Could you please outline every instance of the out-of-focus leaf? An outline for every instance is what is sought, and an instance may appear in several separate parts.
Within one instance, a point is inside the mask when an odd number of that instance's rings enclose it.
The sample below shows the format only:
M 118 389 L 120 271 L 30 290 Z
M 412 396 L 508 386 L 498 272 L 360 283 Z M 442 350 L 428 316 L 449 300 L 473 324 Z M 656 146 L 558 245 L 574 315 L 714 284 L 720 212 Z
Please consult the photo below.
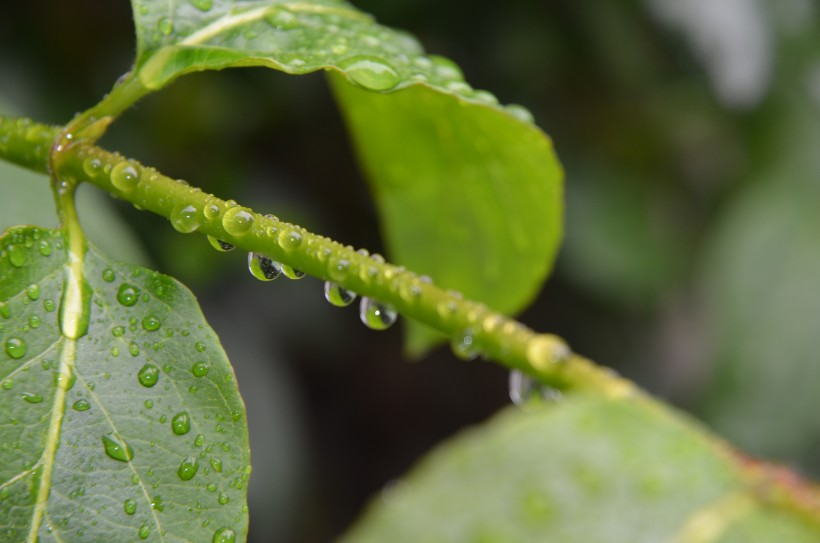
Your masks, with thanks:
M 334 79 L 335 92 L 348 122 L 377 201 L 391 257 L 400 264 L 433 277 L 440 284 L 481 300 L 498 310 L 512 314 L 530 302 L 552 265 L 562 230 L 562 173 L 548 138 L 534 126 L 524 109 L 501 107 L 490 93 L 472 90 L 452 61 L 424 54 L 420 44 L 408 34 L 381 26 L 345 2 L 329 0 L 293 3 L 276 1 L 178 3 L 167 1 L 132 0 L 139 39 L 135 75 L 144 86 L 155 90 L 187 72 L 239 66 L 263 66 L 298 75 L 326 69 L 342 74 L 352 86 Z M 431 330 L 410 324 L 407 346 L 409 351 L 418 355 L 439 339 Z
M 192 294 L 175 280 L 143 268 L 114 263 L 92 249 L 86 253 L 82 273 L 91 293 L 88 333 L 73 341 L 63 336 L 60 324 L 68 258 L 60 232 L 23 227 L 8 230 L 0 239 L 0 411 L 0 522 L 5 540 L 79 542 L 121 540 L 168 541 L 233 541 L 231 534 L 240 541 L 247 531 L 246 488 L 250 471 L 248 439 L 244 408 L 230 364 L 216 337 L 203 318 Z
M 628 399 L 611 400 L 574 395 L 559 405 L 526 411 L 507 411 L 483 427 L 459 436 L 432 453 L 408 476 L 385 491 L 343 541 L 347 543 L 394 542 L 494 542 L 517 543 L 551 541 L 587 543 L 725 542 L 769 543 L 773 541 L 810 542 L 820 537 L 820 527 L 797 511 L 764 503 L 728 448 L 684 418 L 658 406 Z

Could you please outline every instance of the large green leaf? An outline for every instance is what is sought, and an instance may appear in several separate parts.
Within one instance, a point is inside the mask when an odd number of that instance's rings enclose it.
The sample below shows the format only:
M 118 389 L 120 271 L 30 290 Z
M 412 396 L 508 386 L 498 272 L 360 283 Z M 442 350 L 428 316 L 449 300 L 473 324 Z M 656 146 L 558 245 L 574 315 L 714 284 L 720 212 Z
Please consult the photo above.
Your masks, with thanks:
M 94 250 L 87 251 L 82 272 L 91 289 L 90 318 L 87 334 L 73 341 L 62 334 L 59 319 L 68 261 L 60 232 L 26 227 L 11 229 L 0 238 L 0 410 L 0 539 L 7 541 L 164 541 L 216 541 L 215 532 L 242 540 L 247 530 L 246 486 L 250 470 L 247 427 L 233 372 L 213 331 L 207 326 L 191 293 L 173 279 L 142 268 L 110 262 Z
M 509 313 L 516 312 L 532 299 L 552 264 L 562 232 L 562 173 L 549 140 L 532 122 L 524 108 L 499 106 L 492 94 L 471 89 L 454 63 L 440 57 L 425 55 L 417 41 L 406 33 L 383 27 L 345 2 L 331 0 L 298 2 L 271 1 L 227 2 L 204 0 L 188 2 L 133 0 L 138 39 L 136 75 L 143 86 L 156 90 L 188 72 L 237 66 L 264 66 L 298 75 L 325 69 L 343 74 L 333 85 L 374 191 L 392 260 L 432 277 L 440 284 L 482 300 L 495 309 Z M 419 353 L 437 339 L 431 331 L 412 325 L 408 345 L 411 352 Z
M 766 483 L 752 484 L 728 449 L 688 421 L 656 405 L 629 399 L 614 400 L 576 395 L 555 406 L 532 408 L 526 412 L 509 410 L 480 428 L 461 435 L 431 454 L 408 477 L 392 485 L 371 506 L 360 523 L 343 539 L 347 543 L 415 542 L 516 543 L 554 541 L 564 543 L 654 543 L 658 542 L 701 543 L 740 541 L 747 543 L 782 541 L 808 543 L 820 539 L 820 524 L 797 510 L 768 503 Z

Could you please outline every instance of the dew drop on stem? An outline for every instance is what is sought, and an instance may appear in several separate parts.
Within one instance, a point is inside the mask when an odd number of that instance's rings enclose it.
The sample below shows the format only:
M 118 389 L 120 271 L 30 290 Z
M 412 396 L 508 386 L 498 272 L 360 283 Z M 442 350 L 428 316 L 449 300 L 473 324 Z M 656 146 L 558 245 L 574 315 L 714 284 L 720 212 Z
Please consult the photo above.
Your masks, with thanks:
M 218 239 L 212 236 L 208 235 L 207 238 L 211 246 L 215 249 L 220 252 L 227 252 L 232 251 L 235 247 L 234 245 L 224 241 Z
M 544 401 L 554 401 L 560 398 L 560 392 L 548 386 L 517 370 L 510 371 L 508 386 L 509 396 L 513 404 L 522 407 L 528 404 Z
M 380 302 L 368 297 L 362 297 L 360 304 L 360 309 L 359 313 L 361 322 L 373 330 L 384 330 L 390 327 L 397 319 L 397 311 L 389 304 Z
M 327 281 L 324 285 L 324 294 L 327 301 L 333 305 L 339 307 L 344 307 L 349 305 L 356 299 L 357 295 L 355 292 L 344 288 L 333 282 Z
M 252 252 L 248 252 L 248 267 L 251 274 L 256 278 L 262 281 L 271 281 L 277 278 L 282 272 L 281 267 L 271 259 L 263 255 Z
M 126 161 L 122 161 L 111 168 L 110 179 L 113 186 L 122 192 L 128 193 L 134 190 L 138 185 L 140 181 L 140 175 L 139 166 Z

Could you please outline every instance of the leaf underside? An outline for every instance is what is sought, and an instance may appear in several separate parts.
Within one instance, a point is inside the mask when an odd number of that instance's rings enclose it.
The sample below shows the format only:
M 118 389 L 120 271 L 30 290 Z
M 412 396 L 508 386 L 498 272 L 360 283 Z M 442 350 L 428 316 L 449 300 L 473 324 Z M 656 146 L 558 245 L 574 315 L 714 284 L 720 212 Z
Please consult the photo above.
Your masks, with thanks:
M 820 539 L 820 524 L 809 521 L 796 512 L 762 502 L 727 448 L 681 417 L 647 403 L 573 395 L 555 406 L 530 407 L 526 412 L 510 409 L 478 429 L 464 433 L 432 453 L 406 477 L 387 488 L 343 541 L 347 543 L 406 542 L 483 542 L 514 543 L 557 541 L 564 543 L 655 543 L 659 541 L 686 543 L 736 542 L 765 543 L 776 541 L 808 543 Z
M 67 258 L 60 232 L 20 226 L 6 232 L 0 240 L 0 368 L 0 540 L 19 541 L 36 536 L 39 541 L 111 541 L 114 532 L 117 540 L 175 541 L 210 541 L 219 530 L 232 530 L 241 541 L 247 530 L 246 486 L 250 470 L 248 438 L 243 406 L 230 365 L 215 335 L 204 320 L 192 294 L 175 280 L 147 269 L 111 262 L 91 248 L 86 254 L 83 272 L 92 292 L 88 333 L 75 342 L 63 336 L 58 322 Z
M 470 88 L 455 63 L 438 56 L 425 55 L 419 43 L 407 33 L 385 27 L 344 1 L 181 2 L 132 0 L 139 44 L 134 76 L 147 88 L 158 89 L 187 72 L 246 66 L 264 66 L 296 75 L 325 70 L 340 74 L 332 82 L 378 206 L 391 260 L 432 278 L 439 284 L 485 302 L 492 308 L 509 314 L 521 310 L 535 295 L 552 265 L 562 233 L 562 172 L 549 141 L 521 108 L 500 106 L 492 94 Z M 407 338 L 407 351 L 418 355 L 440 339 L 432 330 L 410 322 Z

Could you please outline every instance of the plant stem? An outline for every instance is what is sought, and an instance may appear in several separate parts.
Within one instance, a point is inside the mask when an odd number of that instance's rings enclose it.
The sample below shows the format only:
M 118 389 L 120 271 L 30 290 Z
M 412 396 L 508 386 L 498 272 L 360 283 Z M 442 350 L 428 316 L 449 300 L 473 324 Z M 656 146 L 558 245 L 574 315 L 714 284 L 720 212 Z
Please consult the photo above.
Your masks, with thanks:
M 465 357 L 475 352 L 530 375 L 549 385 L 562 389 L 586 390 L 611 396 L 622 396 L 637 393 L 637 387 L 608 370 L 572 353 L 561 339 L 554 335 L 538 334 L 516 321 L 490 310 L 481 303 L 463 299 L 458 293 L 441 288 L 403 268 L 386 263 L 295 225 L 286 223 L 208 194 L 182 181 L 172 179 L 151 168 L 83 141 L 76 141 L 60 150 L 58 167 L 60 177 L 88 181 L 117 197 L 169 219 L 174 227 L 181 232 L 199 232 L 279 262 L 372 299 L 391 304 L 401 314 L 430 326 L 453 339 L 455 352 Z M 47 171 L 48 154 L 42 154 L 60 134 L 60 130 L 23 120 L 6 119 L 0 116 L 0 142 L 7 142 L 0 149 L 0 157 L 39 171 Z

